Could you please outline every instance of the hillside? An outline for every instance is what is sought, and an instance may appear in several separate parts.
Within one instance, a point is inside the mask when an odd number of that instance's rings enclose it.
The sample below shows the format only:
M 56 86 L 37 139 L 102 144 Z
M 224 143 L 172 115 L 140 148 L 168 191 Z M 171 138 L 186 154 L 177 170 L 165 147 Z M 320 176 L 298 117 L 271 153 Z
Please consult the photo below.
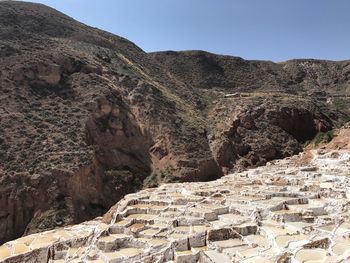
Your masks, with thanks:
M 296 60 L 279 63 L 259 61 L 248 61 L 235 57 L 217 55 L 199 51 L 146 53 L 128 40 L 82 24 L 44 5 L 13 1 L 0 1 L 0 243 L 30 233 L 87 220 L 102 214 L 126 194 L 165 182 L 194 181 L 205 181 L 216 179 L 229 172 L 262 165 L 271 160 L 292 155 L 301 151 L 304 144 L 321 132 L 326 132 L 348 120 L 350 115 L 349 105 L 350 61 L 337 62 L 312 60 Z

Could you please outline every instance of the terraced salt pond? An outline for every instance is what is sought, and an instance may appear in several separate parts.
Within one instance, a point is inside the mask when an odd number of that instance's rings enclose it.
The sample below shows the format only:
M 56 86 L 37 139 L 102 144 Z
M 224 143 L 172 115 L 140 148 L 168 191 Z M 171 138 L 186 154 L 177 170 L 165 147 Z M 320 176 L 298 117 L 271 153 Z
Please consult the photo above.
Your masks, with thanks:
M 127 195 L 110 214 L 109 220 L 100 218 L 77 225 L 24 237 L 7 243 L 0 247 L 0 262 L 107 262 L 111 263 L 126 262 L 216 262 L 220 263 L 231 262 L 277 262 L 281 263 L 350 262 L 350 179 L 349 175 L 350 155 L 345 151 L 339 151 L 335 154 L 329 153 L 316 156 L 308 167 L 295 167 L 294 162 L 297 157 L 286 160 L 277 161 L 267 166 L 226 176 L 216 181 L 200 183 L 167 184 L 154 189 L 147 189 L 134 194 Z

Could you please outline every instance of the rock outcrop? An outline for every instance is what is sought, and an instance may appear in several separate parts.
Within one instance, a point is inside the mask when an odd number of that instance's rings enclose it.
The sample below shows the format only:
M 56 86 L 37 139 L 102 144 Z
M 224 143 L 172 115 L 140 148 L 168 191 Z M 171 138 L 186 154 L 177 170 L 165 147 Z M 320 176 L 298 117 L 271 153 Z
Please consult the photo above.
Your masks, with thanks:
M 286 157 L 300 152 L 304 143 L 320 132 L 327 131 L 349 119 L 348 97 L 349 73 L 349 61 L 338 62 L 311 60 L 296 60 L 279 63 L 246 60 L 228 56 L 221 56 L 200 51 L 147 53 L 125 39 L 82 24 L 44 5 L 14 1 L 0 1 L 0 242 L 42 230 L 84 221 L 100 215 L 126 194 L 148 187 L 170 182 L 199 181 L 213 180 L 234 171 L 265 164 L 269 160 Z

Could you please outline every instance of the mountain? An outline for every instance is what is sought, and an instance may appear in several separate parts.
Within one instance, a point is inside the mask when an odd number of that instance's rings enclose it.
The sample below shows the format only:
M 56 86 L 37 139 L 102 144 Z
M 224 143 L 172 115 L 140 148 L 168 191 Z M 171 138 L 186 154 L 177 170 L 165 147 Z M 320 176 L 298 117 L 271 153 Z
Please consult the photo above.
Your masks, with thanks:
M 14 1 L 0 1 L 0 243 L 26 234 L 91 219 L 102 214 L 125 195 L 145 187 L 153 187 L 165 182 L 194 181 L 206 181 L 216 179 L 232 171 L 263 165 L 268 161 L 293 155 L 301 151 L 306 143 L 316 137 L 329 136 L 329 131 L 349 120 L 350 61 L 337 62 L 306 59 L 276 63 L 264 61 L 249 61 L 236 57 L 216 55 L 201 51 L 147 53 L 128 40 L 98 29 L 86 26 L 59 12 L 44 5 Z

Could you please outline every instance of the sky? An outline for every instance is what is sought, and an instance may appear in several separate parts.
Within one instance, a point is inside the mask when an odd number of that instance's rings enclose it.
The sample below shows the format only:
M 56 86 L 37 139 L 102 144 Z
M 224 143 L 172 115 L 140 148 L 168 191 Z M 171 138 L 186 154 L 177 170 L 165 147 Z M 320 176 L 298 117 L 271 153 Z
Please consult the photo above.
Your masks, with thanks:
M 238 56 L 249 59 L 280 61 L 296 58 L 314 58 L 336 60 L 350 59 L 350 0 L 34 0 L 50 6 L 84 23 L 113 33 L 126 38 L 133 42 L 147 52 L 165 50 L 203 50 L 219 54 Z

